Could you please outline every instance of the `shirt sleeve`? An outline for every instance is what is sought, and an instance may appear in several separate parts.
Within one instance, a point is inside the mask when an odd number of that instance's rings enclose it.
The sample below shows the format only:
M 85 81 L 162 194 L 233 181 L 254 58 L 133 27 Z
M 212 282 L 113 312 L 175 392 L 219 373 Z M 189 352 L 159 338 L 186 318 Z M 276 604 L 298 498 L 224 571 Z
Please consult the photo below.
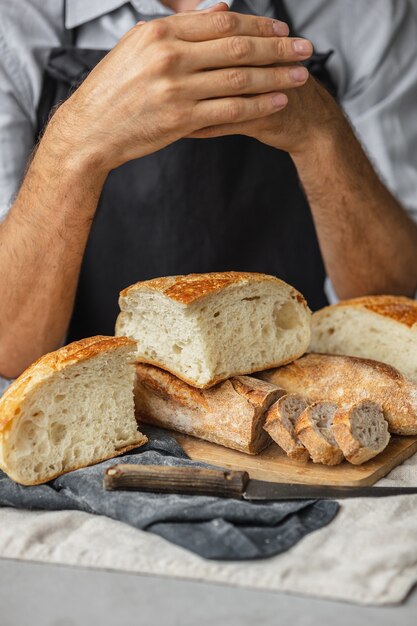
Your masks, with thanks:
M 7 0 L 0 0 L 0 222 L 3 220 L 12 204 L 24 174 L 28 159 L 34 147 L 36 128 L 36 110 L 42 85 L 42 72 L 49 51 L 53 46 L 61 44 L 63 7 L 62 0 L 21 0 L 14 2 Z M 13 381 L 0 377 L 0 396 Z
M 341 96 L 341 103 L 369 157 L 384 183 L 402 204 L 413 219 L 417 221 L 417 120 L 416 116 L 417 96 L 417 15 L 408 0 L 367 0 L 365 8 L 362 2 L 345 1 L 339 3 L 345 7 L 345 27 L 341 27 L 343 35 L 342 53 L 345 57 L 344 86 Z
M 36 131 L 36 112 L 42 86 L 43 71 L 50 49 L 62 43 L 63 31 L 63 0 L 21 0 L 14 2 L 7 0 L 0 0 L 0 223 L 8 212 L 23 177 L 28 160 L 34 146 Z
M 34 143 L 34 128 L 33 123 L 25 109 L 24 76 L 22 71 L 8 47 L 4 36 L 3 25 L 0 20 L 0 160 L 0 221 L 5 217 L 22 178 L 27 160 Z

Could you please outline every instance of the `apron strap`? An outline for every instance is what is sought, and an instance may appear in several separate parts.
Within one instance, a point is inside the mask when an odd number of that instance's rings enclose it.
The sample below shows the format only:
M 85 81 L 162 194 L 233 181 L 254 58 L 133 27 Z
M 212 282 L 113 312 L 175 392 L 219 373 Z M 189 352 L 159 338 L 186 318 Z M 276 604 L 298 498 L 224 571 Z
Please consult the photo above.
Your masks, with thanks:
M 108 51 L 106 50 L 90 50 L 82 49 L 70 46 L 63 46 L 52 50 L 45 68 L 44 73 L 43 87 L 37 110 L 37 135 L 40 136 L 54 110 L 74 92 L 87 76 L 94 67 L 104 58 Z

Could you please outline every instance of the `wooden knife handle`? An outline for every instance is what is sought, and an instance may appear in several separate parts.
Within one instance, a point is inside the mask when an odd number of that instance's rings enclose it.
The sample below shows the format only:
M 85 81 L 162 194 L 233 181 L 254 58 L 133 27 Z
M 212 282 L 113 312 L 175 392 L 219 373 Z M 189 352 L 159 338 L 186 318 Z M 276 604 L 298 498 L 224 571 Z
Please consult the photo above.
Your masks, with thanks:
M 104 487 L 108 490 L 131 490 L 164 493 L 192 494 L 207 495 L 240 499 L 249 480 L 248 472 L 241 471 L 234 471 L 188 467 L 149 465 L 118 464 L 110 468 L 105 472 L 104 481 Z

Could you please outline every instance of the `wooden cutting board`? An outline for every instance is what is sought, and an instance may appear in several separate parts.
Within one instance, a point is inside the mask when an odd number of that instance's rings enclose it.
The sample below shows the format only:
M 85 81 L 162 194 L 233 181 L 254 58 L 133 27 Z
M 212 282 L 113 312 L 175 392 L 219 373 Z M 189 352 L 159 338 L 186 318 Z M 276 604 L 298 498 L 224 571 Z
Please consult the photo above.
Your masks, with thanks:
M 248 472 L 251 478 L 280 483 L 304 483 L 321 485 L 352 486 L 365 486 L 372 485 L 417 451 L 417 437 L 407 437 L 393 436 L 385 451 L 372 460 L 360 466 L 354 466 L 345 461 L 341 465 L 330 467 L 310 462 L 305 463 L 290 460 L 276 444 L 272 444 L 265 450 L 258 455 L 254 456 L 236 451 L 192 437 L 175 433 L 171 433 L 191 459 L 206 462 L 219 467 L 236 470 L 244 470 Z

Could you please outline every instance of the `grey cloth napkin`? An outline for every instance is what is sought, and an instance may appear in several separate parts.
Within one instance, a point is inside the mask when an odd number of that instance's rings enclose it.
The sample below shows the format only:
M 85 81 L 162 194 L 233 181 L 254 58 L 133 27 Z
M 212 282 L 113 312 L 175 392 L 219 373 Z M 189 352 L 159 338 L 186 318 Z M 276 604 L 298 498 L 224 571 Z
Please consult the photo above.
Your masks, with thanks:
M 190 461 L 175 439 L 162 430 L 150 428 L 143 429 L 150 438 L 148 444 L 123 456 L 66 474 L 44 485 L 29 487 L 19 486 L 0 471 L 0 506 L 5 506 L 33 510 L 78 510 L 105 516 L 124 522 L 142 530 L 150 531 L 207 559 L 230 560 L 242 560 L 269 557 L 286 551 L 306 535 L 330 523 L 337 513 L 339 506 L 335 501 L 299 501 L 258 504 L 205 496 L 190 496 L 171 494 L 156 494 L 140 492 L 106 492 L 102 484 L 105 469 L 117 463 L 194 466 L 199 467 L 208 465 Z

